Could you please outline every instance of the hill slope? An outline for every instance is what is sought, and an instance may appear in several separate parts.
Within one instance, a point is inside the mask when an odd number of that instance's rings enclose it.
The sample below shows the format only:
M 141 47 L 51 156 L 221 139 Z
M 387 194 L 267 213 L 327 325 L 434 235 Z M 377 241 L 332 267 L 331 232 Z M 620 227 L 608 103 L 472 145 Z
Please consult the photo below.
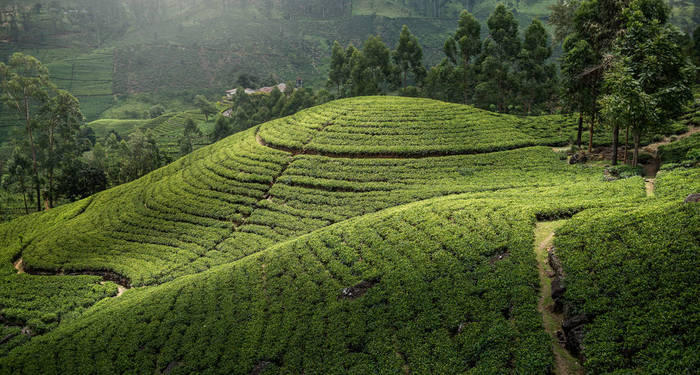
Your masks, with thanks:
M 0 343 L 0 373 L 148 372 L 293 373 L 366 373 L 374 369 L 395 373 L 499 373 L 505 368 L 522 373 L 545 373 L 552 365 L 550 342 L 536 309 L 539 289 L 532 235 L 535 221 L 648 204 L 661 209 L 699 189 L 697 168 L 662 172 L 655 198 L 647 198 L 640 176 L 607 182 L 600 166 L 570 165 L 550 147 L 567 141 L 574 130 L 574 123 L 558 117 L 526 118 L 495 114 L 463 106 L 427 100 L 387 97 L 372 97 L 336 101 L 255 127 L 203 148 L 136 181 L 100 193 L 85 200 L 0 225 L 0 295 L 7 339 Z M 22 302 L 40 292 L 43 299 L 34 304 Z M 131 288 L 121 296 L 115 283 Z M 66 296 L 63 283 L 76 292 Z M 25 326 L 31 335 L 19 333 Z

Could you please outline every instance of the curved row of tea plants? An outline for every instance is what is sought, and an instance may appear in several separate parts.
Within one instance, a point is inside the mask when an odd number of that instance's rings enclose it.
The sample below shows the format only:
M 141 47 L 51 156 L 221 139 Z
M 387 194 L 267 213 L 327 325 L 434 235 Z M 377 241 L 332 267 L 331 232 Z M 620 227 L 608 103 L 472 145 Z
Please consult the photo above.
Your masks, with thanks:
M 636 208 L 596 210 L 578 215 L 557 232 L 555 244 L 566 275 L 565 300 L 571 316 L 583 316 L 585 321 L 583 346 L 584 366 L 589 374 L 610 374 L 623 372 L 653 374 L 690 374 L 700 367 L 700 340 L 698 290 L 700 283 L 700 204 L 654 200 Z M 695 179 L 695 188 L 700 189 L 699 179 Z
M 550 347 L 536 311 L 537 279 L 532 250 L 534 216 L 531 210 L 505 208 L 463 199 L 450 198 L 397 208 L 329 227 L 227 265 L 141 291 L 135 291 L 96 307 L 77 320 L 64 324 L 49 334 L 36 338 L 0 360 L 0 372 L 57 374 L 62 373 L 156 373 L 168 369 L 181 373 L 200 372 L 234 374 L 264 373 L 348 374 L 381 373 L 497 373 L 506 370 L 518 373 L 546 373 L 551 365 Z
M 273 244 L 352 217 L 409 202 L 447 194 L 570 184 L 600 185 L 600 169 L 566 165 L 550 150 L 543 147 L 480 155 L 461 155 L 438 158 L 406 159 L 343 159 L 290 153 L 257 144 L 253 128 L 211 146 L 203 148 L 171 165 L 133 182 L 99 194 L 92 201 L 85 214 L 28 243 L 22 253 L 28 269 L 74 271 L 96 269 L 114 271 L 130 279 L 133 285 L 156 284 L 187 274 L 200 272 L 218 264 L 222 264 L 263 249 Z M 323 118 L 314 120 L 322 126 Z
M 21 258 L 28 272 L 70 273 L 109 271 L 125 277 L 133 286 L 158 285 L 133 290 L 116 299 L 108 299 L 82 314 L 81 310 L 101 297 L 113 294 L 114 285 L 94 289 L 99 278 L 76 278 L 75 297 L 55 308 L 65 312 L 53 319 L 42 306 L 28 304 L 17 320 L 43 330 L 59 327 L 12 352 L 5 364 L 34 366 L 17 360 L 44 353 L 38 363 L 48 371 L 69 372 L 97 367 L 106 372 L 198 370 L 211 363 L 224 363 L 220 368 L 248 374 L 259 365 L 273 372 L 277 368 L 315 372 L 349 372 L 353 366 L 377 366 L 405 371 L 404 364 L 415 372 L 486 372 L 506 366 L 537 374 L 550 365 L 547 340 L 518 341 L 490 318 L 512 320 L 517 309 L 493 310 L 496 296 L 478 314 L 486 314 L 480 327 L 458 344 L 468 348 L 466 354 L 452 350 L 445 337 L 457 338 L 472 323 L 441 326 L 423 333 L 431 351 L 410 340 L 411 335 L 385 336 L 404 345 L 388 354 L 383 340 L 369 345 L 377 332 L 371 318 L 349 328 L 365 339 L 332 337 L 349 349 L 322 346 L 328 320 L 297 314 L 295 308 L 324 312 L 341 300 L 342 288 L 373 286 L 370 290 L 400 290 L 385 281 L 410 280 L 410 267 L 440 271 L 460 282 L 450 266 L 469 276 L 484 264 L 483 254 L 445 263 L 436 258 L 406 253 L 399 244 L 430 232 L 438 243 L 446 239 L 439 231 L 455 225 L 461 228 L 465 254 L 526 240 L 529 260 L 524 260 L 509 247 L 486 257 L 489 266 L 519 264 L 516 268 L 474 276 L 488 281 L 498 295 L 508 299 L 512 289 L 520 292 L 519 298 L 535 298 L 536 275 L 531 250 L 532 220 L 569 216 L 587 209 L 625 205 L 645 200 L 644 182 L 639 176 L 606 183 L 601 166 L 569 165 L 548 147 L 532 147 L 486 154 L 414 158 L 368 158 L 372 152 L 345 158 L 299 153 L 318 140 L 342 118 L 358 115 L 367 98 L 358 98 L 312 109 L 281 120 L 298 125 L 280 128 L 273 122 L 245 131 L 198 150 L 135 181 L 98 194 L 86 200 L 0 225 L 0 258 L 5 275 L 1 287 L 12 289 L 18 280 L 11 262 Z M 414 119 L 426 136 L 439 130 L 432 125 L 443 120 L 439 102 L 400 99 L 416 107 L 402 126 L 408 128 Z M 419 266 L 397 257 L 357 271 L 344 271 L 346 244 L 354 244 L 363 257 L 387 257 L 385 251 L 403 251 L 409 259 L 430 259 Z M 658 181 L 660 196 L 680 196 L 694 176 L 675 171 L 662 173 Z M 435 295 L 432 290 L 399 298 L 387 310 L 392 323 L 423 326 L 399 313 L 416 299 Z M 344 223 L 278 247 L 274 245 L 348 219 L 416 201 L 447 195 L 451 196 Z M 303 242 L 314 237 L 330 252 L 321 268 L 296 261 L 318 249 Z M 390 98 L 367 111 L 366 123 L 396 114 Z M 265 146 L 264 131 L 274 130 L 294 144 L 280 149 Z M 18 304 L 36 288 L 50 288 L 38 281 L 6 299 L 8 305 Z M 355 228 L 357 235 L 337 246 L 329 234 L 339 228 Z M 389 245 L 362 241 L 396 231 L 403 235 Z M 290 282 L 284 275 L 305 281 L 304 275 L 319 278 L 324 288 Z M 304 334 L 298 337 L 284 330 L 265 331 L 283 320 Z M 402 219 L 395 231 L 390 217 L 401 212 L 404 218 L 416 207 L 415 219 Z M 316 322 L 325 330 L 311 334 L 300 322 Z M 521 322 L 531 330 L 535 321 L 523 314 L 514 324 L 518 330 Z M 300 362 L 296 353 L 307 345 L 312 359 Z M 498 144 L 501 133 L 496 132 L 479 141 Z M 42 282 L 59 284 L 64 276 L 43 276 Z M 362 305 L 367 316 L 374 317 L 376 304 Z M 286 272 L 269 274 L 267 268 L 273 263 Z M 533 307 L 530 311 L 537 319 L 537 335 L 541 334 L 541 323 Z M 447 211 L 466 213 L 458 222 Z M 494 353 L 488 358 L 478 355 L 493 346 Z M 522 282 L 532 283 L 529 290 L 512 286 Z M 323 299 L 314 298 L 314 290 L 324 290 Z M 294 291 L 312 287 L 308 296 Z M 378 272 L 384 275 L 377 279 L 364 276 Z M 534 355 L 516 354 L 525 347 Z M 357 229 L 361 222 L 367 222 L 366 231 Z M 469 107 L 455 106 L 455 110 L 472 111 Z M 184 305 L 174 313 L 170 306 Z
M 261 127 L 259 134 L 262 141 L 273 146 L 306 152 L 330 155 L 383 155 L 406 156 L 446 155 L 489 152 L 538 145 L 562 145 L 568 143 L 575 131 L 575 120 L 561 116 L 520 117 L 489 112 L 466 106 L 446 103 L 425 99 L 415 99 L 396 97 L 364 97 L 336 101 L 300 112 L 296 115 L 270 122 Z M 598 142 L 608 142 L 604 135 Z
M 100 285 L 102 278 L 97 276 L 38 276 L 26 274 L 19 274 L 12 264 L 18 264 L 24 245 L 34 237 L 52 230 L 82 213 L 90 198 L 71 205 L 62 206 L 45 213 L 28 215 L 3 224 L 0 239 L 3 245 L 0 249 L 0 319 L 4 328 L 0 348 L 0 355 L 4 355 L 13 347 L 29 341 L 28 335 L 40 334 L 52 329 L 65 319 L 78 314 L 102 299 L 117 294 L 117 286 L 109 282 Z M 30 329 L 24 333 L 20 332 L 24 327 Z

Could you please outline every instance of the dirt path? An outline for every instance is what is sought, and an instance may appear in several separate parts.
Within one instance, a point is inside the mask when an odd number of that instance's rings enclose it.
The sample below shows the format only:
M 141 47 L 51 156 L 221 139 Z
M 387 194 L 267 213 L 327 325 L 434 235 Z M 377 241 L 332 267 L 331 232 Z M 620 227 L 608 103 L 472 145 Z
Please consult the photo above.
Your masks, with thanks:
M 22 274 L 26 273 L 23 262 L 23 258 L 20 258 L 12 264 L 17 271 L 17 274 Z M 122 295 L 128 288 L 125 286 L 120 284 L 113 281 L 110 281 L 117 285 L 118 294 L 114 297 L 118 297 Z M 102 281 L 101 280 L 100 285 L 104 285 L 107 281 Z
M 23 265 L 23 260 L 24 259 L 20 258 L 18 260 L 13 263 L 14 268 L 16 269 L 18 274 L 22 274 L 26 272 L 25 271 Z
M 538 304 L 538 310 L 542 315 L 545 330 L 551 338 L 554 357 L 554 366 L 553 373 L 556 375 L 584 375 L 582 367 L 578 361 L 567 352 L 558 338 L 557 333 L 561 328 L 563 320 L 563 315 L 553 313 L 553 309 L 554 303 L 551 297 L 551 279 L 554 273 L 548 262 L 548 250 L 551 248 L 555 230 L 565 223 L 566 220 L 557 220 L 559 221 L 537 222 L 535 230 L 535 251 L 538 264 L 539 277 L 540 281 L 540 294 Z
M 648 197 L 654 196 L 655 183 L 655 179 L 653 178 L 649 179 L 645 179 L 645 186 L 647 198 Z
M 115 298 L 121 296 L 128 288 L 125 287 L 125 286 L 118 284 L 114 283 L 117 285 L 117 289 L 118 291 L 116 296 L 114 296 Z M 107 281 L 104 281 L 100 282 L 100 285 L 104 285 L 106 282 Z

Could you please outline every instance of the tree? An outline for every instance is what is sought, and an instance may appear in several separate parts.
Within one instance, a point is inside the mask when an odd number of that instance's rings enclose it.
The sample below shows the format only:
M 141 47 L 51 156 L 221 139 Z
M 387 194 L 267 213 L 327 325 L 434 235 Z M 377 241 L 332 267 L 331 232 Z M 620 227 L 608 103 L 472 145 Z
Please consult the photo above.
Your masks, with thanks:
M 519 54 L 521 47 L 521 42 L 518 33 L 518 23 L 512 12 L 508 11 L 504 4 L 499 4 L 488 19 L 487 24 L 491 37 L 498 47 L 498 50 L 502 57 L 507 59 L 512 60 Z
M 107 178 L 103 169 L 85 162 L 77 158 L 68 161 L 64 168 L 64 172 L 58 180 L 58 184 L 57 188 L 58 192 L 73 201 L 87 197 L 107 188 Z
M 345 51 L 341 45 L 336 41 L 335 41 L 332 48 L 328 86 L 335 86 L 339 94 L 341 91 L 341 85 L 348 81 L 347 71 L 344 67 L 346 63 L 345 58 Z
M 353 44 L 349 44 L 345 51 L 344 64 L 343 69 L 343 73 L 347 79 L 346 80 L 346 87 L 343 88 L 343 94 L 340 96 L 346 96 L 351 95 L 354 90 L 355 83 L 352 76 L 353 66 L 358 62 L 353 60 L 353 56 L 355 56 L 356 52 L 360 52 Z
M 145 133 L 140 129 L 138 129 L 129 135 L 128 141 L 122 140 L 120 146 L 120 174 L 123 182 L 132 181 L 158 168 L 162 165 L 162 157 L 150 129 Z
M 399 41 L 396 49 L 393 53 L 393 60 L 399 70 L 402 74 L 402 87 L 405 89 L 407 85 L 407 80 L 409 71 L 412 73 L 416 82 L 420 82 L 425 76 L 425 69 L 422 62 L 423 56 L 423 51 L 416 37 L 412 34 L 407 26 L 403 25 L 399 38 Z
M 639 91 L 650 98 L 643 102 L 653 104 L 657 116 L 644 116 L 637 122 L 632 123 L 634 145 L 633 166 L 637 165 L 641 134 L 649 129 L 659 126 L 682 113 L 684 104 L 692 98 L 693 66 L 686 59 L 681 46 L 682 34 L 678 29 L 667 24 L 671 11 L 662 0 L 634 0 L 623 14 L 626 30 L 616 41 L 616 54 L 620 56 L 626 74 L 639 84 Z M 636 110 L 642 112 L 641 108 Z
M 218 116 L 215 123 L 214 129 L 210 137 L 211 141 L 214 142 L 218 141 L 232 134 L 232 131 L 228 120 L 223 116 Z
M 202 95 L 196 95 L 194 101 L 195 106 L 200 110 L 205 117 L 205 121 L 208 122 L 208 117 L 213 114 L 217 113 L 217 109 L 215 105 L 210 102 Z
M 351 83 L 349 93 L 351 96 L 370 95 L 379 93 L 379 87 L 372 74 L 369 68 L 367 59 L 361 51 L 355 49 L 349 60 L 350 74 L 350 81 Z
M 244 88 L 258 88 L 260 79 L 257 77 L 251 74 L 245 73 L 241 73 L 243 74 L 240 74 L 236 82 L 238 86 L 242 86 Z
M 503 4 L 499 4 L 489 18 L 487 24 L 489 29 L 490 37 L 484 40 L 481 53 L 477 59 L 479 83 L 475 89 L 475 103 L 482 107 L 486 107 L 500 111 L 506 111 L 508 104 L 513 103 L 518 89 L 518 77 L 515 70 L 516 66 L 516 61 L 521 51 L 521 41 L 518 34 L 518 24 L 513 15 Z
M 592 152 L 594 131 L 598 110 L 597 102 L 604 73 L 612 61 L 609 54 L 615 39 L 624 26 L 622 12 L 630 0 L 584 0 L 574 12 L 573 23 L 573 29 L 579 37 L 588 43 L 592 51 L 593 63 L 582 70 L 579 77 L 589 83 L 591 103 L 588 152 Z
M 430 98 L 452 102 L 464 102 L 464 93 L 460 85 L 455 85 L 454 82 L 459 82 L 463 78 L 448 58 L 444 58 L 441 63 L 433 67 L 429 70 L 425 81 L 424 91 Z
M 193 150 L 192 142 L 191 138 L 187 135 L 183 135 L 178 141 L 179 145 L 179 152 L 180 156 L 184 156 L 192 152 Z
M 469 80 L 471 74 L 470 64 L 472 57 L 478 55 L 481 50 L 480 30 L 481 26 L 471 13 L 464 10 L 459 15 L 458 27 L 454 35 L 448 38 L 444 45 L 443 50 L 449 60 L 454 64 L 459 66 L 457 73 L 461 77 L 461 81 L 463 96 L 463 101 L 466 105 L 469 101 L 470 84 Z
M 576 143 L 579 148 L 581 147 L 583 126 L 583 119 L 584 113 L 590 113 L 591 115 L 594 110 L 593 96 L 591 93 L 593 89 L 592 85 L 597 84 L 590 77 L 583 74 L 584 70 L 595 63 L 595 58 L 592 49 L 587 41 L 580 38 L 575 34 L 568 37 L 565 41 L 563 45 L 564 54 L 561 59 L 561 63 L 562 83 L 564 104 L 569 108 L 579 112 L 578 129 Z
M 310 107 L 314 105 L 314 100 L 312 91 L 304 88 L 299 89 L 295 90 L 286 102 L 284 107 L 282 111 L 282 115 L 285 116 L 293 114 L 302 109 Z
M 618 158 L 619 130 L 621 126 L 632 126 L 634 134 L 640 134 L 643 127 L 647 125 L 658 121 L 654 98 L 643 91 L 640 81 L 634 78 L 632 69 L 630 69 L 628 59 L 623 59 L 615 64 L 605 75 L 605 87 L 607 92 L 600 100 L 601 112 L 604 118 L 613 126 L 613 153 L 611 163 L 617 166 Z M 635 136 L 635 152 L 632 166 L 636 166 L 638 158 L 638 138 Z M 628 150 L 625 149 L 625 156 Z
M 364 86 L 366 90 L 364 94 L 367 95 L 380 93 L 385 91 L 387 82 L 391 79 L 392 74 L 391 53 L 389 49 L 379 36 L 370 36 L 364 45 L 362 53 L 364 57 L 364 64 L 365 74 L 371 78 L 372 82 L 366 82 Z
M 551 12 L 548 19 L 548 23 L 554 27 L 554 40 L 558 42 L 563 42 L 570 35 L 576 32 L 574 28 L 574 17 L 576 9 L 581 5 L 579 0 L 560 1 L 555 4 L 549 7 Z
M 524 103 L 524 110 L 527 114 L 532 112 L 532 106 L 549 101 L 553 95 L 556 85 L 556 71 L 554 65 L 545 63 L 551 55 L 552 51 L 549 45 L 549 37 L 544 27 L 541 22 L 535 19 L 525 31 L 521 54 L 519 61 L 521 66 L 522 78 L 522 83 L 525 88 L 521 93 Z
M 201 131 L 194 121 L 193 119 L 189 118 L 188 117 L 185 123 L 183 134 L 188 137 L 199 137 L 202 135 Z
M 31 56 L 20 53 L 13 53 L 8 65 L 0 62 L 0 88 L 2 92 L 0 98 L 5 105 L 16 110 L 25 122 L 25 129 L 27 137 L 27 143 L 31 153 L 33 178 L 36 192 L 37 211 L 41 211 L 41 182 L 39 174 L 37 147 L 34 133 L 36 125 L 33 117 L 40 106 L 48 100 L 49 92 L 54 87 L 49 80 L 48 71 L 46 67 L 42 65 L 40 61 Z
M 156 104 L 149 109 L 149 116 L 151 119 L 156 118 L 164 114 L 166 110 L 165 110 L 164 106 L 160 104 Z
M 10 185 L 13 181 L 18 183 L 23 197 L 24 205 L 26 214 L 29 214 L 29 210 L 27 202 L 27 191 L 25 179 L 27 176 L 31 176 L 31 161 L 27 158 L 19 147 L 15 147 L 11 156 L 8 162 L 7 171 L 8 169 L 9 180 L 4 182 Z
M 49 207 L 54 207 L 55 202 L 54 179 L 56 169 L 65 164 L 70 164 L 72 159 L 77 159 L 85 149 L 79 143 L 81 128 L 84 118 L 81 112 L 78 99 L 66 91 L 58 90 L 56 95 L 45 104 L 40 113 L 41 127 L 45 132 L 43 136 L 44 140 L 43 155 L 43 168 L 46 172 L 48 179 L 48 197 Z

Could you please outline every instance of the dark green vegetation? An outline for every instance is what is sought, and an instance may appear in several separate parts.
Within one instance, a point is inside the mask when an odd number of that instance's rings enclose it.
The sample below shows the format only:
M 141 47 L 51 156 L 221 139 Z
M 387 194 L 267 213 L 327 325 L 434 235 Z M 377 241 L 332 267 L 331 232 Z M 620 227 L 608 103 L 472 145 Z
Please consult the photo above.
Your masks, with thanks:
M 213 371 L 219 373 L 246 374 L 263 365 L 266 373 L 395 373 L 406 367 L 418 373 L 460 373 L 469 368 L 476 373 L 491 372 L 510 367 L 521 373 L 544 373 L 550 364 L 547 340 L 543 336 L 540 319 L 534 308 L 536 277 L 532 267 L 532 216 L 522 213 L 515 218 L 510 211 L 457 199 L 399 208 L 321 230 L 203 274 L 186 277 L 142 293 L 126 295 L 121 302 L 109 306 L 105 304 L 84 315 L 79 324 L 67 326 L 12 353 L 13 362 L 27 365 L 23 371 L 53 373 L 96 371 L 100 373 L 153 372 L 175 365 L 180 372 Z M 507 251 L 510 257 L 496 263 L 489 260 Z M 231 332 L 231 335 L 211 335 L 215 332 Z M 90 345 L 98 338 L 102 344 Z
M 556 247 L 566 272 L 566 286 L 565 302 L 569 307 L 571 316 L 584 316 L 587 322 L 583 344 L 586 370 L 591 374 L 612 373 L 626 370 L 648 374 L 682 374 L 691 373 L 700 366 L 698 334 L 698 321 L 700 314 L 697 297 L 700 280 L 700 206 L 696 203 L 685 204 L 680 201 L 684 194 L 676 190 L 681 181 L 698 191 L 700 187 L 700 173 L 695 169 L 691 171 L 679 170 L 664 172 L 657 182 L 657 196 L 675 196 L 674 202 L 667 203 L 656 198 L 640 206 L 601 211 L 593 210 L 578 215 L 557 232 Z
M 561 117 L 523 118 L 423 99 L 368 97 L 336 101 L 249 129 L 202 148 L 135 181 L 101 192 L 87 199 L 0 225 L 0 255 L 7 273 L 0 286 L 7 294 L 1 313 L 16 323 L 3 329 L 13 333 L 25 325 L 41 335 L 30 339 L 21 333 L 1 345 L 0 373 L 144 372 L 295 373 L 499 373 L 505 370 L 528 374 L 547 373 L 553 365 L 550 342 L 536 309 L 539 283 L 533 246 L 535 221 L 621 209 L 642 203 L 664 211 L 698 188 L 697 169 L 679 168 L 660 177 L 656 197 L 647 199 L 640 176 L 606 182 L 602 167 L 569 164 L 548 146 L 564 143 L 576 131 L 574 122 Z M 84 310 L 101 296 L 115 295 L 114 284 L 99 286 L 97 277 L 13 275 L 12 263 L 20 260 L 27 273 L 95 273 L 135 288 L 116 298 L 107 298 Z M 35 288 L 53 302 L 37 305 L 21 302 Z M 76 292 L 65 298 L 57 289 L 69 281 Z M 692 207 L 688 205 L 690 219 L 697 220 Z M 19 313 L 8 307 L 22 306 Z
M 667 22 L 680 17 L 657 0 L 560 2 L 553 10 L 549 26 L 533 19 L 549 1 L 518 2 L 497 6 L 491 1 L 164 0 L 158 1 L 66 0 L 33 6 L 27 1 L 0 13 L 1 56 L 20 50 L 39 56 L 49 69 L 28 55 L 16 54 L 0 68 L 3 114 L 17 129 L 10 143 L 0 140 L 0 175 L 8 208 L 27 202 L 38 212 L 0 225 L 0 374 L 127 373 L 330 373 L 547 374 L 580 367 L 571 357 L 563 367 L 559 330 L 588 373 L 689 373 L 697 367 L 698 204 L 690 193 L 700 193 L 696 114 L 686 109 L 698 45 Z M 555 238 L 563 269 L 551 262 L 553 273 L 565 276 L 563 296 L 548 298 L 549 290 L 562 292 L 543 267 L 548 240 L 538 239 L 538 253 L 533 252 L 534 227 L 541 238 L 572 217 Z M 615 165 L 621 129 L 633 137 L 633 166 L 603 166 L 611 145 Z M 561 92 L 548 27 L 564 45 Z M 369 96 L 330 101 L 335 97 L 394 93 L 406 96 L 429 96 L 493 110 L 423 99 Z M 245 95 L 242 89 L 273 85 L 287 80 L 285 92 Z M 589 155 L 580 152 L 584 122 L 589 128 Z M 214 103 L 207 100 L 236 85 L 239 92 Z M 564 302 L 564 317 L 544 309 Z M 329 91 L 318 89 L 327 74 Z M 558 113 L 534 118 L 517 114 Z
M 241 45 L 228 45 L 220 30 L 207 29 L 218 23 L 249 26 L 247 33 L 271 20 L 278 21 L 281 39 L 285 39 L 284 22 L 332 25 L 338 22 L 354 22 L 363 9 L 376 9 L 379 3 L 345 1 L 341 3 L 281 1 L 222 2 L 216 4 L 167 1 L 168 9 L 139 2 L 53 2 L 46 6 L 12 6 L 2 13 L 5 36 L 14 49 L 34 53 L 50 62 L 41 82 L 51 79 L 59 84 L 46 84 L 48 95 L 33 97 L 29 108 L 42 112 L 55 87 L 65 89 L 84 101 L 79 117 L 67 122 L 77 129 L 82 118 L 105 117 L 79 133 L 71 157 L 61 161 L 55 156 L 65 154 L 52 145 L 53 125 L 36 141 L 31 137 L 46 120 L 38 113 L 14 113 L 16 101 L 6 101 L 2 116 L 9 121 L 3 129 L 16 129 L 11 143 L 0 142 L 1 169 L 10 213 L 29 199 L 33 211 L 78 198 L 134 179 L 208 143 L 256 125 L 338 97 L 389 93 L 398 90 L 403 96 L 421 96 L 474 105 L 494 111 L 516 114 L 560 113 L 567 110 L 579 111 L 579 126 L 575 139 L 553 134 L 547 136 L 581 146 L 584 116 L 589 118 L 589 154 L 595 146 L 612 144 L 612 164 L 617 164 L 621 129 L 631 136 L 634 149 L 630 162 L 636 167 L 641 144 L 676 130 L 668 126 L 682 111 L 682 104 L 689 98 L 692 67 L 686 63 L 695 51 L 692 40 L 669 25 L 668 21 L 677 17 L 658 0 L 640 0 L 618 3 L 605 1 L 566 2 L 553 7 L 549 20 L 559 40 L 566 38 L 561 64 L 563 89 L 561 93 L 547 26 L 519 11 L 549 4 L 528 2 L 496 5 L 489 1 L 382 2 L 408 17 L 400 20 L 371 17 L 372 25 L 382 24 L 381 31 L 364 42 L 360 50 L 352 46 L 363 27 L 353 27 L 352 33 L 334 29 L 340 41 L 351 42 L 346 49 L 328 40 L 333 33 L 310 37 L 306 30 L 293 30 L 291 38 L 300 38 L 331 50 L 330 62 L 311 53 L 312 63 L 296 64 L 298 69 L 314 67 L 314 75 L 296 74 L 316 87 L 330 64 L 328 91 L 303 88 L 250 96 L 239 94 L 214 105 L 201 95 L 236 85 L 253 88 L 289 79 L 291 75 L 280 75 L 263 62 L 269 54 L 255 62 L 255 68 L 232 71 L 231 52 L 241 46 L 247 53 L 275 45 L 270 41 L 256 45 L 254 36 Z M 466 146 L 445 145 L 442 153 L 479 152 L 502 149 L 486 143 Z M 46 43 L 60 33 L 60 43 L 70 42 L 69 52 L 36 47 L 37 42 Z M 192 108 L 197 108 L 212 126 L 193 124 Z M 457 28 L 445 33 L 442 23 L 447 17 L 458 18 Z M 525 132 L 519 144 L 553 143 L 540 137 L 538 143 Z M 424 61 L 436 62 L 440 43 L 445 59 L 427 70 Z M 405 23 L 398 34 L 398 21 L 418 22 L 415 36 Z M 593 128 L 612 125 L 612 136 L 600 135 Z M 353 147 L 351 143 L 338 147 L 328 140 L 336 155 Z M 196 63 L 186 63 L 192 57 L 180 55 L 197 48 Z M 308 54 L 287 52 L 278 62 Z M 139 51 L 154 54 L 155 62 L 138 55 Z M 382 41 L 382 37 L 397 46 L 393 51 Z M 196 65 L 206 70 L 205 77 L 198 76 Z M 199 43 L 207 35 L 216 42 Z M 113 107 L 105 110 L 105 101 L 113 100 Z M 24 140 L 17 126 L 24 122 Z M 216 53 L 215 61 L 208 61 L 208 53 Z M 171 72 L 192 67 L 193 72 Z M 425 23 L 434 26 L 429 32 L 424 29 Z M 68 182 L 68 173 L 79 176 Z M 235 33 L 234 40 L 248 34 Z M 210 14 L 219 9 L 221 18 Z M 138 60 L 124 63 L 120 58 Z M 94 127 L 101 134 L 90 134 Z M 672 5 L 686 7 L 682 1 Z
M 696 133 L 688 137 L 664 146 L 659 146 L 659 156 L 662 162 L 667 163 L 676 163 L 687 162 L 691 164 L 696 163 L 700 160 L 700 155 L 698 151 L 700 148 L 700 133 Z

